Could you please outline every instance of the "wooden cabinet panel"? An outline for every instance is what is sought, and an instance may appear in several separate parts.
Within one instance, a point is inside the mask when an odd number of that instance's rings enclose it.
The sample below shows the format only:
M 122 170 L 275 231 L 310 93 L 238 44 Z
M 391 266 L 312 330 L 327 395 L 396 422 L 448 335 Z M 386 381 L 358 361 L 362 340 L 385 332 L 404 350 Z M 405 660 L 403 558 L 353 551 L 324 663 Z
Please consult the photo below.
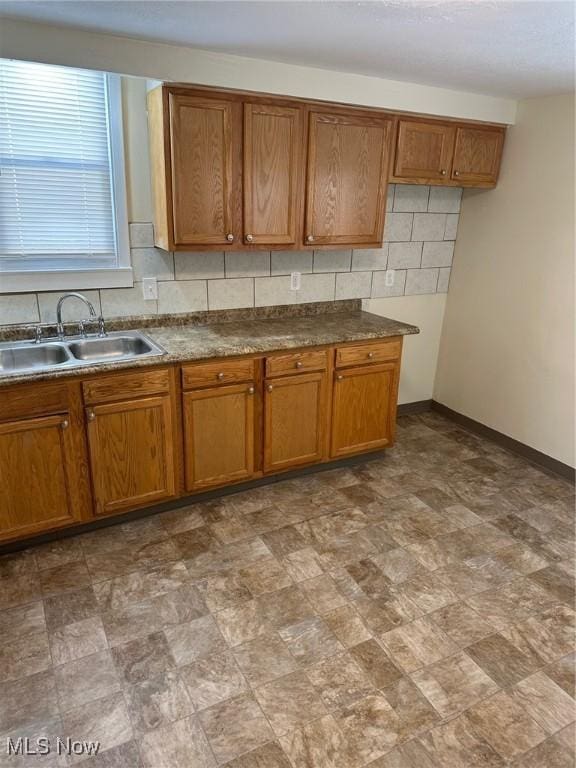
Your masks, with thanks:
M 450 125 L 444 125 L 439 123 L 405 120 L 399 120 L 398 127 L 393 179 L 403 179 L 428 183 L 441 182 L 450 178 L 455 135 L 455 128 Z
M 326 440 L 328 420 L 327 373 L 312 373 L 276 379 L 267 382 L 265 388 L 264 415 L 264 471 L 269 472 L 278 471 L 304 464 L 309 464 L 322 460 L 326 455 Z
M 455 181 L 479 184 L 495 185 L 498 177 L 504 138 L 504 129 L 489 129 L 469 127 L 459 127 L 457 131 L 452 176 Z
M 399 371 L 399 363 L 388 363 L 344 370 L 337 373 L 333 391 L 331 455 L 334 458 L 382 448 L 392 443 L 394 439 L 396 406 Z
M 185 445 L 186 489 L 190 491 L 247 480 L 254 475 L 255 399 L 255 388 L 253 384 L 216 387 L 183 393 L 183 410 Z
M 399 359 L 401 354 L 402 346 L 402 339 L 398 338 L 383 342 L 360 344 L 337 348 L 336 357 L 336 367 L 343 367 L 365 363 L 373 363 L 390 361 Z
M 94 491 L 96 514 L 105 514 L 154 503 L 174 497 L 177 491 L 172 409 L 170 395 L 157 396 L 87 407 L 88 440 Z
M 29 535 L 71 524 L 81 519 L 83 506 L 78 493 L 82 483 L 81 472 L 85 470 L 85 462 L 75 449 L 69 413 L 39 418 L 25 419 L 0 424 L 0 539 Z
M 190 364 L 182 367 L 182 386 L 186 389 L 195 387 L 210 386 L 217 384 L 228 384 L 244 382 L 248 382 L 254 379 L 256 362 L 251 359 L 238 359 L 234 360 L 224 360 L 198 364 Z
M 301 181 L 303 170 L 303 109 L 299 107 L 284 107 L 258 103 L 244 103 L 244 151 L 243 155 L 244 241 L 250 244 L 291 245 L 301 240 L 302 218 L 301 195 Z
M 328 350 L 303 350 L 284 354 L 279 354 L 266 358 L 266 375 L 269 377 L 274 376 L 285 375 L 291 373 L 326 370 L 328 366 Z
M 306 245 L 382 244 L 383 230 L 392 123 L 390 119 L 361 115 L 352 111 L 334 113 L 311 111 L 309 117 L 309 132 L 305 240 Z
M 158 370 L 154 369 L 144 371 L 124 373 L 97 377 L 83 382 L 82 387 L 85 403 L 90 404 L 107 402 L 167 392 L 170 387 L 170 373 L 165 369 Z
M 241 105 L 235 101 L 205 96 L 176 94 L 171 93 L 169 98 L 173 219 L 174 241 L 175 245 L 224 245 L 240 235 L 237 218 L 239 187 L 236 168 L 240 148 L 241 134 L 238 125 Z

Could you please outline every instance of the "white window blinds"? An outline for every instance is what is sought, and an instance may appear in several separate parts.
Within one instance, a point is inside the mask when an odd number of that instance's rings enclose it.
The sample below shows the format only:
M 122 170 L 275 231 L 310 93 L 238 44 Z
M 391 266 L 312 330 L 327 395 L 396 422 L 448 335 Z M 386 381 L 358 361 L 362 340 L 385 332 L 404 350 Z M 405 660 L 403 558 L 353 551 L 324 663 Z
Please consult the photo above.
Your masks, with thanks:
M 0 271 L 98 269 L 118 266 L 118 244 L 114 197 L 113 154 L 111 144 L 109 89 L 109 76 L 103 73 L 0 59 Z

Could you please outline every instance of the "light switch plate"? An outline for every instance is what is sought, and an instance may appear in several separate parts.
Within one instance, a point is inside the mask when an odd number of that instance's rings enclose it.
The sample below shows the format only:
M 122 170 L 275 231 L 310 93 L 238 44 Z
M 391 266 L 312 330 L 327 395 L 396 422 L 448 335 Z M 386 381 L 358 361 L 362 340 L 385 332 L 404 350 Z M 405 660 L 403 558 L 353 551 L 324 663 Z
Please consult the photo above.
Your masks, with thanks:
M 301 286 L 301 272 L 291 272 L 291 281 L 290 286 L 291 290 L 296 291 L 300 290 Z
M 387 287 L 391 287 L 394 285 L 395 275 L 395 270 L 391 269 L 390 269 L 386 271 L 385 278 L 385 284 Z
M 158 298 L 158 290 L 157 279 L 153 277 L 149 278 L 142 278 L 142 284 L 143 298 L 146 300 L 154 300 Z

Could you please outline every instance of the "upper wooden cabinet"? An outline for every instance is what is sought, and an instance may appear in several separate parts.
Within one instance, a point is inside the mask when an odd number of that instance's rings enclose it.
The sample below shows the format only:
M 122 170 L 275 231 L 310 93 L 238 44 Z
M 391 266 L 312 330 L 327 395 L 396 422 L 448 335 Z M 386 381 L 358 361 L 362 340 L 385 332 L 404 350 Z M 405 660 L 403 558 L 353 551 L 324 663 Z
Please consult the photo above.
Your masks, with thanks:
M 461 127 L 457 129 L 452 173 L 452 177 L 456 182 L 465 183 L 476 186 L 483 184 L 491 186 L 495 185 L 498 177 L 504 139 L 504 131 L 498 128 L 494 129 L 475 127 Z
M 409 179 L 415 181 L 424 181 L 428 183 L 442 183 L 445 178 L 450 178 L 452 159 L 454 148 L 455 128 L 449 125 L 407 120 L 399 120 L 398 125 L 395 159 L 393 173 L 394 178 Z
M 312 110 L 309 116 L 305 235 L 304 241 L 307 246 L 350 245 L 377 246 L 382 244 L 391 136 L 393 121 L 387 118 L 350 111 L 325 112 Z
M 303 164 L 303 109 L 299 107 L 285 107 L 269 104 L 248 102 L 244 104 L 243 198 L 244 230 L 244 241 L 249 244 L 268 245 L 294 245 L 301 240 L 302 222 L 302 201 L 301 188 Z
M 395 156 L 391 180 L 397 182 L 458 186 L 493 187 L 497 181 L 500 165 L 505 129 L 497 126 L 488 127 L 406 119 L 399 119 L 396 139 Z

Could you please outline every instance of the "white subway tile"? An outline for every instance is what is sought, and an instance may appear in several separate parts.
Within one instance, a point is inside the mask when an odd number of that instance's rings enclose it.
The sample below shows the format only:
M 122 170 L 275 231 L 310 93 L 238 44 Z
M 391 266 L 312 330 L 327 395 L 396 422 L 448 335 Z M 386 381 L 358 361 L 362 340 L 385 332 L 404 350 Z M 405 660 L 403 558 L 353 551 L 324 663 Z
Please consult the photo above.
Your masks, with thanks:
M 414 214 L 410 213 L 398 213 L 392 212 L 386 214 L 384 233 L 384 241 L 388 242 L 403 241 L 408 241 L 411 239 L 412 227 Z
M 186 313 L 198 311 L 205 311 L 208 309 L 207 292 L 207 280 L 189 280 L 191 281 L 177 280 L 179 281 L 163 282 L 159 284 L 159 291 L 158 310 L 159 314 Z
M 388 269 L 396 269 L 417 268 L 421 266 L 422 242 L 407 242 L 405 243 L 391 243 L 389 248 Z
M 315 273 L 326 272 L 350 271 L 352 254 L 352 250 L 334 250 L 322 251 L 314 250 L 313 270 Z
M 394 184 L 389 184 L 387 189 L 386 206 L 385 211 L 392 211 L 394 202 L 395 193 L 395 189 L 396 185 Z
M 237 252 L 225 252 L 225 272 L 226 278 L 245 278 L 270 275 L 270 251 Z
M 428 212 L 449 213 L 457 213 L 460 211 L 462 192 L 462 188 L 450 187 L 442 187 L 434 186 L 430 188 L 430 193 L 428 207 Z
M 352 262 L 352 271 L 356 271 L 377 270 L 386 269 L 388 257 L 389 247 L 388 243 L 384 243 L 382 248 L 374 249 L 359 249 L 353 251 Z
M 225 274 L 224 267 L 224 252 L 213 251 L 215 252 L 177 252 L 174 254 L 175 262 L 175 272 L 177 280 L 190 280 L 224 278 Z
M 451 269 L 449 268 L 439 268 L 439 275 L 437 287 L 437 293 L 446 293 L 448 292 Z
M 289 275 L 284 276 L 279 276 L 255 278 L 255 306 L 270 306 L 294 304 L 298 303 L 298 298 L 300 291 L 292 291 L 290 288 L 291 281 Z
M 372 289 L 371 297 L 375 298 L 401 296 L 404 295 L 406 276 L 406 270 L 394 270 L 394 281 L 392 286 L 386 286 L 386 271 L 375 271 L 373 274 Z
M 154 235 L 152 223 L 129 223 L 129 234 L 130 244 L 132 248 L 143 247 L 154 247 Z
M 210 310 L 232 309 L 237 308 L 254 307 L 254 280 L 251 278 L 242 278 L 232 279 L 228 278 L 223 280 L 208 280 L 208 306 Z
M 444 240 L 456 240 L 459 221 L 459 214 L 447 214 L 446 219 L 446 224 L 444 236 Z
M 38 294 L 38 299 L 40 314 L 40 321 L 44 323 L 52 323 L 56 322 L 56 309 L 58 300 L 66 291 L 59 292 L 44 292 Z M 62 306 L 62 317 L 64 322 L 70 322 L 77 321 L 89 318 L 89 312 L 87 307 L 78 299 L 67 299 Z M 92 303 L 97 314 L 101 313 L 100 295 L 98 290 L 79 291 Z
M 29 294 L 12 294 L 0 295 L 0 325 L 27 323 L 38 323 L 40 319 L 39 315 L 37 297 L 34 292 Z
M 425 242 L 423 249 L 421 267 L 451 267 L 454 250 L 454 241 L 445 241 L 443 242 Z
M 407 273 L 405 291 L 405 295 L 428 294 L 436 293 L 439 269 L 408 269 Z
M 336 276 L 336 299 L 369 298 L 371 293 L 372 273 L 371 271 L 361 272 L 339 273 Z
M 151 247 L 152 248 L 131 248 L 131 256 L 134 278 L 135 281 L 140 281 L 145 277 L 156 277 L 157 281 L 174 280 L 174 259 L 172 253 Z
M 414 224 L 411 239 L 415 241 L 439 241 L 444 240 L 444 236 L 446 224 L 446 214 L 430 213 L 416 213 L 414 216 Z
M 313 251 L 271 251 L 271 275 L 285 275 L 295 271 L 303 273 L 311 273 L 313 262 Z
M 304 303 L 330 301 L 335 300 L 335 273 L 324 273 L 320 274 L 310 274 L 302 275 L 301 282 L 301 290 L 296 292 L 298 295 L 297 303 Z
M 429 186 L 424 185 L 397 184 L 394 198 L 393 211 L 398 212 L 426 212 L 428 209 Z
M 135 283 L 134 287 L 130 288 L 125 288 L 103 289 L 100 292 L 102 311 L 105 318 L 147 315 L 153 315 L 157 314 L 158 304 L 158 300 L 145 300 L 143 296 L 141 283 Z

